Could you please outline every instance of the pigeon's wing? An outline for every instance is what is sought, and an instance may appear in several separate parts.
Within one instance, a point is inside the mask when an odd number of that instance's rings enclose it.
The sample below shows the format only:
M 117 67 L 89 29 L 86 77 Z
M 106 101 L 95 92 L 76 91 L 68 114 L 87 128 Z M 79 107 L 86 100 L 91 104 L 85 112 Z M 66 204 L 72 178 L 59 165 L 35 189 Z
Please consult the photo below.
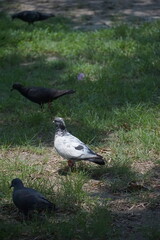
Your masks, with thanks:
M 31 22 L 37 21 L 39 18 L 39 13 L 35 11 L 26 11 L 23 13 L 23 17 L 26 21 Z
M 14 191 L 13 196 L 13 201 L 16 206 L 21 210 L 23 211 L 27 211 L 31 209 L 34 209 L 34 205 L 35 206 L 37 201 L 36 198 L 33 193 L 29 192 L 26 188 L 22 188 L 24 189 L 21 189 Z
M 22 188 L 24 189 L 16 190 L 13 195 L 13 200 L 15 204 L 20 210 L 25 211 L 36 209 L 44 208 L 47 207 L 51 207 L 52 205 L 52 203 L 47 200 L 44 196 L 35 190 L 30 188 Z
M 47 199 L 44 195 L 43 195 L 37 191 L 33 189 L 29 188 L 27 188 L 29 192 L 35 196 L 36 200 L 45 204 L 53 204 L 48 200 Z
M 51 98 L 51 94 L 49 90 L 49 89 L 42 88 L 36 87 L 32 87 L 34 88 L 30 88 L 28 91 L 27 97 L 31 100 L 38 103 L 44 103 L 49 102 Z
M 70 134 L 68 134 L 64 136 L 59 136 L 56 138 L 55 139 L 55 147 L 59 154 L 63 157 L 67 159 L 80 160 L 84 159 L 83 160 L 91 158 L 97 157 L 97 154 L 95 153 L 90 149 L 82 142 L 77 138 L 74 136 Z

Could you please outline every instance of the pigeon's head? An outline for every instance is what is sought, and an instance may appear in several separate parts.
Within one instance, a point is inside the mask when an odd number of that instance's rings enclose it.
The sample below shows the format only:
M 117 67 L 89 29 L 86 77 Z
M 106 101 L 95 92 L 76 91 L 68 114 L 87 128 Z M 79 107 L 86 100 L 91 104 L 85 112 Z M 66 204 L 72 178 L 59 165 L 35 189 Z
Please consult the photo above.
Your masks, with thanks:
M 13 89 L 20 90 L 23 86 L 23 85 L 19 83 L 14 83 L 12 86 L 11 91 L 15 90 Z
M 56 117 L 54 120 L 55 125 L 56 127 L 61 129 L 64 130 L 66 128 L 65 123 L 63 119 L 59 117 Z
M 16 178 L 12 180 L 10 188 L 12 187 L 16 188 L 20 188 L 24 186 L 22 181 L 18 178 Z

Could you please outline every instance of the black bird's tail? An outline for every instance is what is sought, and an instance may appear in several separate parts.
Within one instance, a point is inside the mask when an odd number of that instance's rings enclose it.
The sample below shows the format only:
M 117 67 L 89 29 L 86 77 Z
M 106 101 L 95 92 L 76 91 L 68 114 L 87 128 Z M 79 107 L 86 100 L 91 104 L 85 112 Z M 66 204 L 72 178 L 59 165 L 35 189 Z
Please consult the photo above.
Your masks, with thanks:
M 54 204 L 50 202 L 48 204 L 48 209 L 52 211 L 53 209 L 53 212 L 56 208 L 55 204 Z
M 56 95 L 54 92 L 54 99 L 58 98 L 64 95 L 71 94 L 75 93 L 77 91 L 73 90 L 60 90 L 56 92 Z
M 51 17 L 52 17 L 56 16 L 54 14 L 40 13 L 39 14 L 39 20 L 43 20 L 47 19 Z

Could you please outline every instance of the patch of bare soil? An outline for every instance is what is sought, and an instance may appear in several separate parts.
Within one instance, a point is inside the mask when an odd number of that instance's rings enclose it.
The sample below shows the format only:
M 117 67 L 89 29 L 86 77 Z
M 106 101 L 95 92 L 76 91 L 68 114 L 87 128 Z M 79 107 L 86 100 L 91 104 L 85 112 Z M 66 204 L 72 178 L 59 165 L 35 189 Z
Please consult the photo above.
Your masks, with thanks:
M 29 1 L 21 0 L 0 0 L 0 10 L 9 13 L 14 13 L 18 11 L 27 10 L 37 10 L 45 12 L 53 12 L 57 16 L 62 16 L 68 18 L 70 18 L 73 23 L 73 27 L 77 29 L 92 30 L 100 28 L 104 28 L 109 27 L 116 23 L 122 22 L 134 22 L 149 21 L 154 20 L 160 18 L 160 0 L 87 0 L 83 1 L 79 0 L 34 0 L 36 1 L 28 0 Z

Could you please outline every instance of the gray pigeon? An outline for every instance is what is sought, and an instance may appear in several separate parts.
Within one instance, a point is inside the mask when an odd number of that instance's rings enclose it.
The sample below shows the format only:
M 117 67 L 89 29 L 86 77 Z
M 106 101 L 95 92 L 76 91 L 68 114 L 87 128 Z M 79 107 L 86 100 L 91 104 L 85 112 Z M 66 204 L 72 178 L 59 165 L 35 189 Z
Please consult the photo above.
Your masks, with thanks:
M 11 185 L 12 186 L 9 186 L 14 188 L 12 198 L 14 203 L 19 210 L 22 211 L 25 216 L 27 216 L 30 210 L 31 211 L 36 210 L 39 212 L 43 211 L 44 210 L 55 210 L 55 205 L 46 199 L 42 194 L 35 190 L 31 188 L 24 187 L 23 182 L 18 178 L 16 178 L 12 180 Z
M 37 87 L 36 86 L 26 87 L 19 83 L 14 83 L 12 86 L 11 91 L 16 90 L 22 95 L 31 101 L 40 105 L 41 109 L 45 103 L 48 103 L 49 108 L 51 103 L 51 102 L 56 99 L 65 95 L 71 94 L 75 93 L 75 90 L 59 90 L 51 88 Z
M 36 11 L 21 11 L 23 12 L 16 13 L 11 16 L 12 18 L 12 20 L 16 18 L 21 19 L 23 21 L 28 22 L 28 24 L 32 24 L 36 21 L 40 21 L 45 20 L 51 17 L 54 17 L 54 14 L 44 13 L 43 13 Z
M 56 128 L 54 140 L 54 146 L 58 153 L 64 158 L 68 160 L 68 165 L 72 168 L 76 160 L 77 161 L 84 160 L 88 161 L 101 165 L 105 165 L 105 162 L 102 156 L 99 155 L 90 149 L 82 142 L 77 138 L 69 133 L 67 130 L 63 119 L 59 117 L 55 117 L 54 122 L 56 126 Z

